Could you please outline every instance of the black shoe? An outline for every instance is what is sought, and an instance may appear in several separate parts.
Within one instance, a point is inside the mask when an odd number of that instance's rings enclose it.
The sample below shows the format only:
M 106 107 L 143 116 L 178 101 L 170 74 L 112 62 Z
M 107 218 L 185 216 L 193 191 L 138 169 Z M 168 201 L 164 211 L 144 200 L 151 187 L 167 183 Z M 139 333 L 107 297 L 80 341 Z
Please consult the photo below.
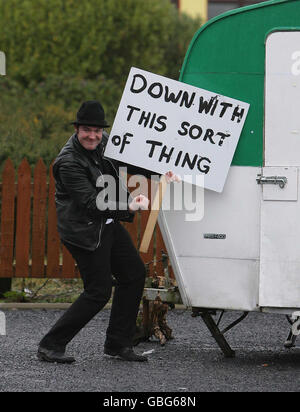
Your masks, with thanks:
M 116 349 L 106 345 L 104 347 L 104 354 L 112 356 L 118 356 L 122 359 L 128 361 L 136 361 L 141 362 L 148 361 L 148 358 L 142 355 L 138 355 L 133 351 L 132 347 L 123 347 L 119 349 Z
M 37 356 L 39 360 L 50 362 L 65 363 L 73 363 L 75 360 L 75 358 L 71 356 L 66 356 L 64 352 L 56 350 L 48 349 L 39 346 Z

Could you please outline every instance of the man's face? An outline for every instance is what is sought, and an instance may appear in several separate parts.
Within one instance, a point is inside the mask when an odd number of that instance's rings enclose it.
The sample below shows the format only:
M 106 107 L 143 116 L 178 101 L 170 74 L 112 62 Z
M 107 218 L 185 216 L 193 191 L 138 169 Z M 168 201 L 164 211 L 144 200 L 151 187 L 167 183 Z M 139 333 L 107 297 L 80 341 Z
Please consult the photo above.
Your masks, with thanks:
M 98 145 L 101 141 L 102 138 L 103 128 L 90 126 L 79 125 L 76 129 L 79 142 L 86 150 L 95 150 Z

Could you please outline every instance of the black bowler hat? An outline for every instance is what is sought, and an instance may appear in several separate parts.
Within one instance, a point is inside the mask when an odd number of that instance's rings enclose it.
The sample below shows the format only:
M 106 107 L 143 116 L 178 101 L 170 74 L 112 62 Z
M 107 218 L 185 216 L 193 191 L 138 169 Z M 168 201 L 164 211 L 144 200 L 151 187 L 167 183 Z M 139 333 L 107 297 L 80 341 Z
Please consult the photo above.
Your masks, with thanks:
M 79 125 L 95 126 L 104 127 L 109 127 L 105 120 L 105 115 L 104 110 L 102 106 L 99 102 L 94 100 L 83 102 L 80 108 L 77 113 L 77 117 L 75 121 L 70 124 Z

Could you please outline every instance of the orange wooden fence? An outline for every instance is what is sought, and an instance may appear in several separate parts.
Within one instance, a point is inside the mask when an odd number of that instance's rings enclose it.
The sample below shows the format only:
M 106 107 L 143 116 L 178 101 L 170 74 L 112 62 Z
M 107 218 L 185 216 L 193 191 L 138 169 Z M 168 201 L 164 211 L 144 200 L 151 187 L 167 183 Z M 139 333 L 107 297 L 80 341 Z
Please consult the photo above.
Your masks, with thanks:
M 79 277 L 78 270 L 72 257 L 68 251 L 60 242 L 56 226 L 56 214 L 54 196 L 55 187 L 51 166 L 49 172 L 41 158 L 35 166 L 33 176 L 28 162 L 25 158 L 19 166 L 16 172 L 11 160 L 7 159 L 3 168 L 1 191 L 1 222 L 0 261 L 0 277 L 71 278 Z M 157 224 L 148 252 L 140 255 L 149 269 L 149 275 L 153 277 L 163 276 L 163 266 L 161 260 L 161 250 L 166 250 L 159 227 Z M 147 222 L 149 211 L 144 211 L 135 217 L 134 223 L 124 223 L 133 240 L 134 244 L 138 247 Z

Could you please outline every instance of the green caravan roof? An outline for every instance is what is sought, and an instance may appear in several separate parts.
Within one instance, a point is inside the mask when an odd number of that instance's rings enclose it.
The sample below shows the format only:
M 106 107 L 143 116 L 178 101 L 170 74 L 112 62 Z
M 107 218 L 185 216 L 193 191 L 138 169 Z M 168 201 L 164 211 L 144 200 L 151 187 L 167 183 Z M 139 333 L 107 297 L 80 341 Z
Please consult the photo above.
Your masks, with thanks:
M 300 0 L 272 0 L 265 2 L 233 10 L 208 21 L 205 25 L 201 27 L 195 35 L 188 49 L 182 68 L 179 80 L 186 83 L 246 102 L 251 106 L 231 165 L 256 166 L 261 166 L 263 161 L 264 92 L 265 58 L 265 43 L 267 35 L 272 31 L 281 30 L 300 30 L 299 18 L 300 14 Z

